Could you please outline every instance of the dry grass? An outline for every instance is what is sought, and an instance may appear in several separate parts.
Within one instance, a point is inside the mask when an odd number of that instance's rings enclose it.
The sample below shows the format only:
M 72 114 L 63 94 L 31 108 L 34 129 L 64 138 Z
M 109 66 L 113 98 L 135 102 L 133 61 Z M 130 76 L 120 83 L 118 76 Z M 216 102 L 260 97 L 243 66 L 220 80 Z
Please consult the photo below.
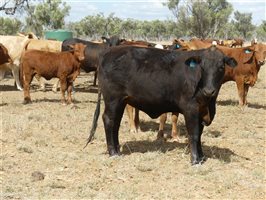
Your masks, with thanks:
M 83 150 L 91 123 L 97 96 L 95 89 L 89 86 L 92 82 L 93 77 L 83 74 L 76 80 L 77 90 L 75 94 L 76 107 L 60 105 L 60 93 L 32 91 L 33 105 L 22 105 L 23 92 L 13 90 L 13 79 L 7 79 L 0 83 L 1 99 L 0 105 L 1 113 L 1 159 L 0 178 L 2 191 L 1 199 L 189 199 L 265 199 L 265 118 L 266 114 L 265 89 L 266 81 L 265 74 L 266 70 L 264 65 L 259 75 L 259 80 L 255 87 L 250 89 L 248 97 L 249 105 L 243 112 L 237 105 L 238 98 L 235 83 L 227 83 L 222 87 L 217 104 L 217 114 L 212 125 L 204 129 L 203 139 L 203 148 L 208 160 L 201 166 L 190 166 L 186 142 L 179 143 L 155 141 L 158 127 L 158 119 L 152 120 L 146 114 L 141 113 L 141 127 L 142 131 L 136 134 L 131 134 L 128 127 L 127 116 L 123 118 L 120 130 L 120 139 L 123 156 L 111 158 L 106 154 L 106 146 L 102 121 L 100 119 L 95 141 Z M 179 129 L 185 135 L 184 119 L 180 116 Z M 33 179 L 34 171 L 42 174 L 44 179 Z M 167 132 L 171 131 L 168 125 Z

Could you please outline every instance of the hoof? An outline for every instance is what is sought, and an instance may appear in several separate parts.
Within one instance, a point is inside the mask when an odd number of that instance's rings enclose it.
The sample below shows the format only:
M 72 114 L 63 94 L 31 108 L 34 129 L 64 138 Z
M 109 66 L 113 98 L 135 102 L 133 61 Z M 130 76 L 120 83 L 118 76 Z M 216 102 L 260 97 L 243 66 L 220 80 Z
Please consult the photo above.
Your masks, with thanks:
M 204 156 L 200 158 L 190 162 L 192 163 L 190 164 L 195 165 L 201 165 L 208 159 Z
M 130 129 L 130 133 L 133 134 L 137 133 L 138 132 L 137 129 Z
M 24 105 L 29 104 L 33 103 L 32 102 L 30 99 L 26 98 L 27 99 L 24 99 L 23 103 Z
M 175 136 L 171 138 L 172 142 L 177 142 L 178 143 L 182 140 L 177 136 Z
M 55 93 L 57 93 L 57 88 L 52 88 L 52 91 Z
M 158 130 L 157 139 L 158 140 L 160 140 L 164 138 L 164 133 L 161 129 L 159 132 Z
M 114 148 L 112 147 L 108 149 L 108 150 L 110 157 L 115 156 L 120 156 L 121 154 L 118 146 L 117 150 Z
M 119 152 L 109 152 L 110 157 L 114 157 L 121 156 L 121 153 Z

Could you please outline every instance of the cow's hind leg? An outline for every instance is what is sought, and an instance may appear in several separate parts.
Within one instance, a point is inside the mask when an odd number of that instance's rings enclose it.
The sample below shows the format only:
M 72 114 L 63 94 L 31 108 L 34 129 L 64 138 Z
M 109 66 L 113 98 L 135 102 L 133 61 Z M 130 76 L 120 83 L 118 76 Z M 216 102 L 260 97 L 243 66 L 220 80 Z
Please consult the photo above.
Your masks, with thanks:
M 97 85 L 97 81 L 98 71 L 96 70 L 94 74 L 94 77 L 93 86 L 96 86 Z
M 23 104 L 26 104 L 31 103 L 30 90 L 30 83 L 31 83 L 34 76 L 35 75 L 28 73 L 30 74 L 24 75 L 23 79 L 23 83 L 24 99 Z
M 245 85 L 243 80 L 236 80 L 237 87 L 238 91 L 239 99 L 239 106 L 243 107 L 243 105 L 244 107 L 246 102 L 245 97 L 245 92 L 244 85 Z
M 129 120 L 130 128 L 130 132 L 133 133 L 137 133 L 138 131 L 138 123 L 137 125 L 138 121 L 137 123 L 138 120 L 136 116 L 136 114 L 137 114 L 139 113 L 135 113 L 135 119 L 133 119 L 134 111 L 134 107 L 130 106 L 132 105 L 127 104 L 126 107 L 127 112 Z
M 66 89 L 67 91 L 67 82 L 66 78 L 60 78 L 60 82 L 61 96 L 61 100 L 62 104 L 66 105 L 64 104 L 66 104 L 65 93 Z
M 70 104 L 72 104 L 73 103 L 72 98 L 72 89 L 73 83 L 68 83 L 67 89 L 68 95 L 67 103 Z
M 19 67 L 18 67 L 15 65 L 13 65 L 12 69 L 12 73 L 15 80 L 16 84 L 18 90 L 23 90 L 23 89 L 20 82 L 19 75 Z
M 157 139 L 162 139 L 164 136 L 164 130 L 163 132 L 164 128 L 167 118 L 167 113 L 164 113 L 160 115 L 159 121 L 160 121 L 158 134 L 157 135 Z
M 172 132 L 171 134 L 173 141 L 179 141 L 179 136 L 180 134 L 178 130 L 177 129 L 177 125 L 178 117 L 179 113 L 175 112 L 173 112 L 172 115 Z
M 60 81 L 61 80 L 57 80 L 53 85 L 52 90 L 55 94 L 57 91 L 58 85 Z
M 120 148 L 119 144 L 118 133 L 125 106 L 125 105 L 122 101 L 118 100 L 114 100 L 112 101 L 105 101 L 105 109 L 102 117 L 103 119 L 106 137 L 107 144 L 107 148 L 110 156 L 120 155 Z

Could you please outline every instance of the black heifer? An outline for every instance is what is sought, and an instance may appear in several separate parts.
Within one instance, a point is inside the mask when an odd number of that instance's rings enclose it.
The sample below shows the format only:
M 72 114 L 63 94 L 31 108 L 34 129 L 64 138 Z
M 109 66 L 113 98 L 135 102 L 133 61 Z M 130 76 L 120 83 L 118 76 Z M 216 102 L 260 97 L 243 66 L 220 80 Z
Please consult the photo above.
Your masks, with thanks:
M 101 92 L 105 103 L 105 109 L 103 115 L 103 119 L 106 136 L 108 152 L 111 156 L 120 154 L 119 147 L 118 131 L 125 106 L 129 104 L 141 110 L 146 113 L 152 118 L 157 118 L 162 114 L 168 112 L 178 112 L 184 115 L 190 143 L 192 164 L 197 164 L 204 161 L 204 157 L 201 145 L 201 136 L 204 125 L 210 125 L 214 117 L 216 110 L 215 105 L 219 90 L 221 86 L 225 70 L 225 63 L 232 66 L 237 65 L 234 59 L 227 57 L 219 50 L 214 47 L 206 49 L 187 52 L 180 52 L 174 51 L 126 46 L 126 47 L 119 46 L 110 49 L 105 53 L 100 63 L 99 70 L 99 85 L 100 87 L 97 106 L 94 116 L 93 126 L 87 143 L 92 139 L 96 129 L 99 112 Z
M 120 40 L 117 36 L 113 36 L 110 38 L 102 37 L 102 40 L 103 38 L 105 42 L 103 43 L 96 43 L 80 39 L 76 38 L 68 39 L 63 41 L 62 46 L 62 51 L 69 51 L 70 49 L 69 45 L 72 45 L 78 43 L 82 43 L 86 45 L 85 54 L 85 59 L 81 64 L 81 69 L 82 69 L 87 73 L 94 71 L 98 71 L 97 70 L 99 63 L 99 57 L 100 55 L 106 48 L 118 45 L 120 44 Z M 95 72 L 94 83 L 92 84 L 96 85 L 97 73 L 98 72 Z

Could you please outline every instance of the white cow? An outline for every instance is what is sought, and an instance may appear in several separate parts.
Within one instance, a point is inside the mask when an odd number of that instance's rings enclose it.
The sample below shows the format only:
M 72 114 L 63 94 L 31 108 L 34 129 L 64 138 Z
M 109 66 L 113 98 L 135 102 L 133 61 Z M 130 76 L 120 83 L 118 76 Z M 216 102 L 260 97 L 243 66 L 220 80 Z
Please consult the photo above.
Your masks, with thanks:
M 22 90 L 19 77 L 19 69 L 20 61 L 23 51 L 24 53 L 25 48 L 30 40 L 30 39 L 34 38 L 38 38 L 33 34 L 31 33 L 27 35 L 23 35 L 21 34 L 18 36 L 6 36 L 0 35 L 0 43 L 4 45 L 8 51 L 8 53 L 12 61 L 12 62 L 7 63 L 0 65 L 0 81 L 4 76 L 5 71 L 10 70 L 12 71 L 13 76 L 15 79 L 17 87 L 20 90 Z

